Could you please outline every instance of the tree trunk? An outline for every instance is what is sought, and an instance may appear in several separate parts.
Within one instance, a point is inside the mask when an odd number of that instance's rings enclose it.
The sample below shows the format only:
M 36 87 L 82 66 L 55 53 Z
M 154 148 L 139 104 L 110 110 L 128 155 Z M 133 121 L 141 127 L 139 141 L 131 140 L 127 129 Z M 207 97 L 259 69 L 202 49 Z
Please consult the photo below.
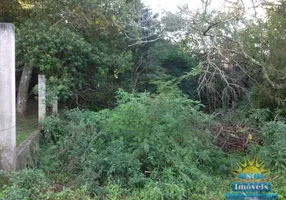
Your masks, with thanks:
M 29 84 L 31 79 L 33 68 L 30 64 L 25 64 L 23 70 L 20 81 L 18 90 L 17 99 L 17 111 L 18 115 L 23 116 L 25 116 L 27 112 L 27 104 L 28 96 Z

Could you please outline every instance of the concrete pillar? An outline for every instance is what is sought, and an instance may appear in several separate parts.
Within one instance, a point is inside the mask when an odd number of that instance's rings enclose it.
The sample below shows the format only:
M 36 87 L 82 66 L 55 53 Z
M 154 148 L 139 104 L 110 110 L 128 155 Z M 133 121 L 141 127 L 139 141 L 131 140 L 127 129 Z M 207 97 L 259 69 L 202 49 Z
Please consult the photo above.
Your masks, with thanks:
M 0 23 L 0 169 L 8 171 L 14 170 L 16 166 L 16 123 L 15 100 L 15 37 L 15 33 L 13 24 Z
M 40 122 L 45 118 L 46 114 L 46 80 L 45 75 L 38 75 L 38 121 Z
M 56 99 L 54 99 L 52 107 L 52 113 L 53 115 L 57 115 L 58 113 L 58 100 Z

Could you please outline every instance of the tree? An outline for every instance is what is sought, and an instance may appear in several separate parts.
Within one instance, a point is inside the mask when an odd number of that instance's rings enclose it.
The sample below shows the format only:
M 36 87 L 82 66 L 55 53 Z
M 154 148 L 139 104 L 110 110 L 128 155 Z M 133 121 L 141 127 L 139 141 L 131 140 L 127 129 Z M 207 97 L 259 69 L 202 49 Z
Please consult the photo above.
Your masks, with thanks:
M 157 33 L 157 30 L 160 29 L 160 26 L 157 14 L 153 14 L 149 8 L 145 8 L 142 4 L 138 4 L 138 7 L 133 8 L 133 13 L 135 17 L 132 22 L 130 19 L 123 23 L 119 21 L 118 25 L 122 31 L 123 31 L 128 42 L 129 49 L 131 49 L 133 57 L 133 64 L 131 74 L 131 88 L 133 92 L 141 91 L 145 91 L 144 85 L 148 84 L 148 80 L 146 79 L 146 75 L 153 73 L 153 76 L 156 76 L 157 70 L 156 66 L 152 65 L 154 59 L 148 57 L 150 56 L 148 52 L 152 49 L 155 44 L 161 40 L 161 35 Z
M 240 1 L 233 3 L 225 1 L 225 10 L 221 9 L 220 11 L 211 9 L 209 1 L 202 1 L 202 8 L 196 11 L 191 10 L 187 7 L 181 7 L 177 14 L 169 14 L 165 20 L 165 26 L 166 30 L 172 33 L 174 37 L 179 38 L 186 43 L 186 47 L 190 48 L 190 53 L 197 55 L 201 63 L 203 70 L 199 79 L 200 83 L 198 89 L 199 94 L 205 93 L 208 97 L 213 100 L 213 108 L 220 101 L 227 106 L 237 100 L 240 93 L 249 89 L 244 85 L 243 81 L 247 76 L 250 81 L 252 78 L 247 68 L 253 66 L 261 71 L 263 79 L 274 89 L 284 89 L 286 84 L 282 83 L 271 76 L 271 70 L 279 68 L 279 65 L 273 66 L 269 61 L 270 57 L 265 55 L 270 51 L 265 45 L 265 37 L 271 29 L 267 28 L 267 22 L 263 17 L 259 16 L 258 9 L 264 10 L 270 6 L 262 1 L 248 6 L 244 1 Z M 244 36 L 248 34 L 251 37 L 253 42 Z M 254 43 L 253 38 L 258 38 Z
M 44 74 L 53 81 L 53 85 L 57 85 L 55 93 L 59 95 L 63 98 L 68 98 L 68 92 L 72 87 L 79 88 L 84 79 L 84 74 L 86 73 L 87 67 L 95 62 L 96 57 L 93 53 L 93 47 L 82 38 L 66 28 L 59 29 L 57 28 L 50 28 L 49 24 L 42 23 L 40 24 L 36 24 L 32 21 L 26 21 L 17 32 L 18 33 L 17 42 L 17 50 L 18 66 L 22 68 L 22 73 L 18 91 L 17 106 L 17 113 L 24 116 L 27 109 L 28 89 L 33 69 Z
M 126 86 L 125 72 L 128 74 L 131 69 L 131 58 L 132 54 L 128 46 L 131 42 L 126 37 L 123 30 L 117 25 L 126 21 L 130 22 L 136 18 L 132 12 L 134 7 L 138 6 L 143 9 L 139 1 L 134 1 L 128 2 L 119 0 L 115 1 L 87 0 L 89 1 L 58 1 L 52 0 L 38 1 L 34 0 L 31 15 L 31 19 L 20 24 L 18 31 L 18 69 L 23 71 L 19 87 L 18 98 L 18 112 L 23 115 L 25 114 L 28 88 L 32 70 L 46 74 L 50 81 L 51 85 L 56 85 L 57 87 L 50 86 L 64 99 L 69 99 L 77 106 L 90 105 L 94 108 L 110 106 L 115 100 L 114 95 L 117 88 Z
M 22 12 L 21 4 L 16 0 L 2 0 L 0 3 L 0 21 L 3 22 L 12 22 L 16 21 L 16 13 Z
M 286 1 L 280 1 L 275 4 L 267 2 L 267 21 L 263 25 L 263 31 L 261 31 L 261 26 L 252 28 L 259 33 L 259 38 L 256 38 L 256 47 L 253 46 L 253 44 L 246 43 L 250 50 L 256 48 L 256 54 L 253 50 L 248 52 L 254 57 L 255 56 L 259 61 L 265 65 L 262 69 L 262 78 L 260 77 L 260 81 L 253 88 L 252 95 L 256 106 L 264 108 L 269 107 L 275 109 L 285 109 L 286 87 L 286 78 L 285 74 L 286 66 L 285 52 L 286 38 L 285 40 L 286 17 L 285 13 L 286 9 Z M 249 33 L 245 32 L 245 36 L 248 40 L 249 37 Z
M 125 18 L 119 18 L 116 22 L 117 25 L 122 31 L 130 43 L 129 45 L 130 47 L 144 45 L 148 43 L 153 43 L 161 39 L 163 39 L 164 34 L 162 32 L 161 26 L 160 22 L 158 18 L 159 14 L 157 13 L 153 14 L 151 9 L 150 8 L 146 8 L 140 1 L 133 1 L 137 3 L 131 5 L 130 7 L 129 5 L 130 10 L 126 16 Z
M 183 93 L 188 95 L 190 97 L 195 98 L 194 92 L 196 88 L 197 84 L 197 79 L 192 76 L 186 76 L 186 74 L 191 72 L 197 65 L 196 59 L 190 55 L 181 48 L 179 44 L 174 43 L 169 40 L 160 40 L 153 45 L 147 52 L 147 59 L 146 63 L 149 68 L 157 70 L 155 72 L 149 71 L 145 76 L 149 77 L 148 84 L 151 89 L 151 91 L 156 89 L 156 87 L 151 87 L 154 83 L 156 81 L 166 82 L 170 81 L 174 83 L 174 84 L 178 84 L 179 89 L 181 89 Z

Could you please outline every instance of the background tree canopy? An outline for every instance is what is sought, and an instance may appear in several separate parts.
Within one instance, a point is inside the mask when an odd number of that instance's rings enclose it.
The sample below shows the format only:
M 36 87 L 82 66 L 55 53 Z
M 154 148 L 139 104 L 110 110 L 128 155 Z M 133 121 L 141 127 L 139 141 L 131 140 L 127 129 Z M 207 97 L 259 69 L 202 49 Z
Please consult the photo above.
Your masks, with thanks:
M 190 77 L 185 80 L 181 80 L 180 87 L 184 92 L 194 98 L 199 98 L 211 110 L 222 107 L 233 107 L 247 95 L 251 95 L 254 104 L 258 107 L 275 107 L 284 105 L 284 49 L 284 1 L 274 4 L 268 2 L 252 3 L 247 10 L 242 4 L 226 2 L 227 9 L 219 11 L 212 9 L 209 3 L 202 3 L 202 9 L 197 11 L 187 7 L 181 7 L 178 13 L 166 13 L 159 21 L 158 14 L 154 14 L 138 0 L 130 1 L 111 1 L 91 0 L 82 2 L 45 0 L 45 1 L 31 0 L 27 1 L 1 1 L 1 18 L 6 21 L 13 22 L 17 25 L 17 66 L 19 74 L 28 75 L 27 81 L 19 78 L 18 103 L 18 113 L 24 115 L 29 92 L 34 84 L 31 81 L 37 73 L 43 73 L 47 75 L 51 89 L 62 101 L 74 106 L 91 107 L 96 109 L 113 106 L 115 102 L 114 95 L 117 88 L 123 88 L 129 91 L 146 91 L 155 92 L 157 87 L 154 83 L 160 80 L 164 81 L 184 75 L 194 68 L 200 73 L 195 77 Z M 265 12 L 264 17 L 258 16 L 257 7 Z M 260 94 L 267 94 L 262 99 Z

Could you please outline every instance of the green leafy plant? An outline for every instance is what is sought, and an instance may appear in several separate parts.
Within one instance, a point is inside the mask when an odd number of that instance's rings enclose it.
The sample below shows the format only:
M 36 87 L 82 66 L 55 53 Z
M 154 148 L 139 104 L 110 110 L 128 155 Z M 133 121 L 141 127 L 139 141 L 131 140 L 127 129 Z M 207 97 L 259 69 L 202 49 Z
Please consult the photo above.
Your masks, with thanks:
M 23 199 L 28 200 L 33 199 L 31 200 L 37 199 L 38 194 L 48 186 L 48 183 L 45 175 L 42 171 L 38 170 L 28 169 L 29 170 L 25 170 L 17 172 L 7 173 L 7 172 L 1 175 L 6 175 L 4 176 L 9 177 L 9 181 L 4 185 L 0 194 L 0 198 L 4 200 L 19 200 Z
M 191 100 L 183 96 L 177 89 L 162 89 L 162 93 L 158 95 L 152 95 L 147 93 L 135 94 L 129 94 L 121 90 L 117 93 L 118 106 L 112 110 L 104 110 L 97 112 L 77 109 L 65 112 L 58 117 L 48 117 L 43 124 L 46 141 L 46 148 L 42 149 L 42 153 L 39 159 L 39 166 L 46 171 L 53 169 L 52 173 L 63 174 L 67 180 L 74 179 L 77 186 L 88 185 L 88 191 L 104 196 L 108 191 L 108 184 L 115 184 L 123 188 L 130 188 L 130 191 L 122 191 L 129 193 L 140 188 L 145 188 L 149 184 L 154 184 L 160 189 L 161 198 L 177 198 L 182 199 L 196 189 L 193 184 L 200 180 L 208 180 L 208 173 L 219 174 L 224 171 L 228 156 L 212 143 L 212 135 L 208 129 L 209 125 L 213 123 L 210 117 L 198 110 L 203 106 L 198 102 Z
M 263 131 L 264 142 L 262 147 L 260 148 L 260 152 L 263 157 L 263 158 L 270 166 L 273 170 L 283 172 L 286 168 L 286 125 L 284 122 L 278 121 L 271 121 L 264 126 Z

